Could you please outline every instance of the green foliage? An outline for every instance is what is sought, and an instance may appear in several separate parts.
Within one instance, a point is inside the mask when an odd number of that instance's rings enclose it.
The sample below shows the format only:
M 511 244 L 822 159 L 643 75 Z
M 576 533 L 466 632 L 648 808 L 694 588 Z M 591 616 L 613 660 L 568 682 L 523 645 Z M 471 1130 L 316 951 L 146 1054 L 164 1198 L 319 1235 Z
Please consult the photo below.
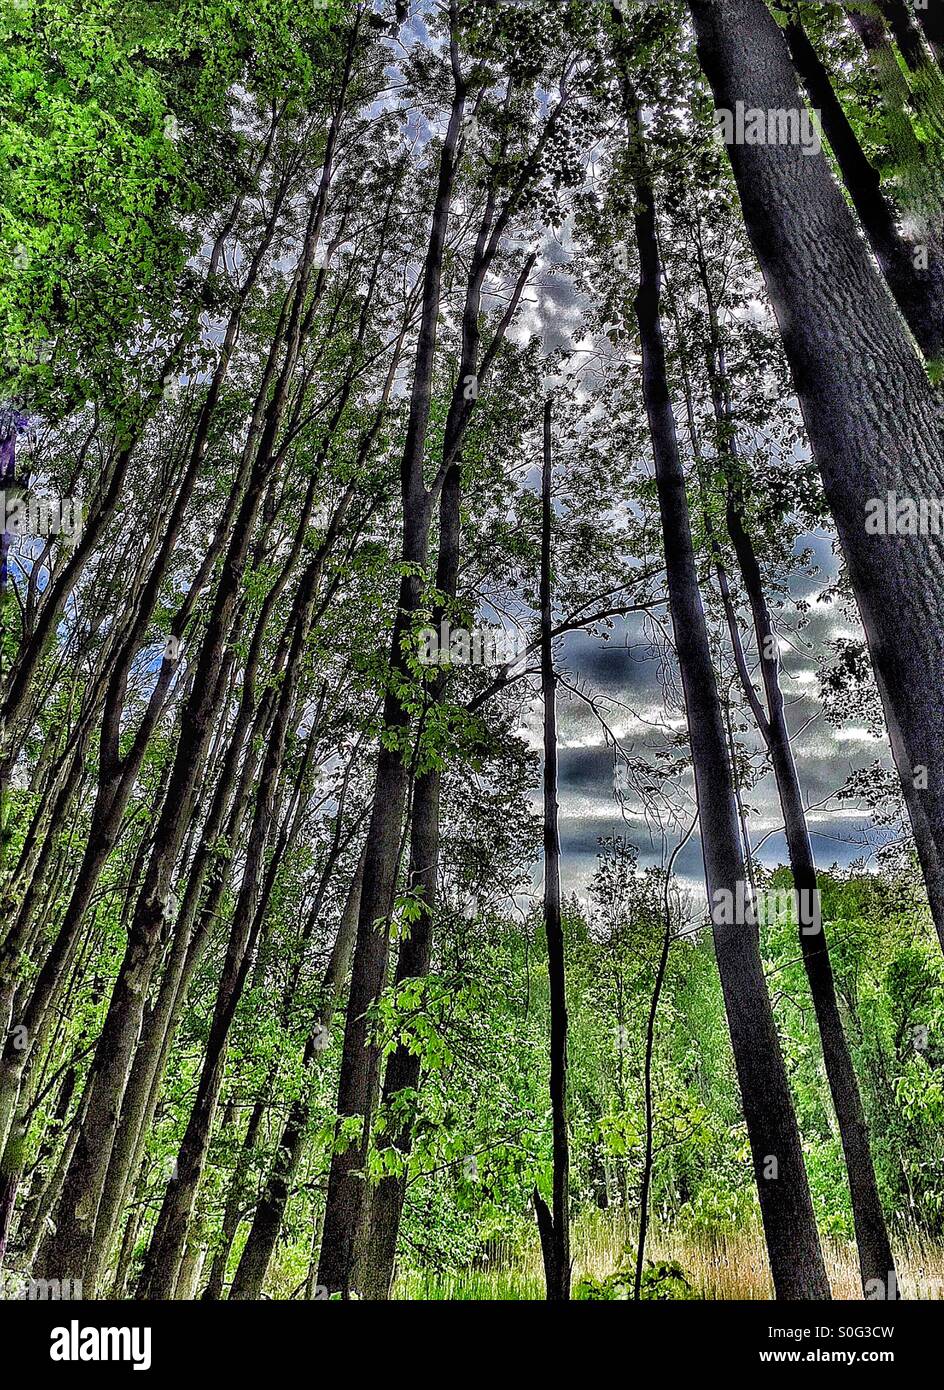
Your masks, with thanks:
M 680 1265 L 674 1261 L 663 1261 L 655 1262 L 646 1260 L 640 1282 L 640 1298 L 661 1301 L 688 1299 L 692 1297 L 692 1287 Z M 632 1299 L 635 1286 L 635 1271 L 621 1270 L 599 1280 L 587 1276 L 574 1286 L 573 1297 L 575 1301 L 626 1301 Z

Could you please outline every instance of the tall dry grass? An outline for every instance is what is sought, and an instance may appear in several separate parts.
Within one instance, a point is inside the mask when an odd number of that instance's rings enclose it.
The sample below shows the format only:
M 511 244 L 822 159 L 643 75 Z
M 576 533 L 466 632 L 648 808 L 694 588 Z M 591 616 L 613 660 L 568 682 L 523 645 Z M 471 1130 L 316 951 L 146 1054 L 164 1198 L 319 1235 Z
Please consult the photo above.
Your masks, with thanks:
M 713 1235 L 654 1227 L 647 1242 L 647 1260 L 678 1262 L 699 1300 L 770 1300 L 773 1293 L 762 1235 L 759 1229 Z M 536 1239 L 497 1247 L 473 1269 L 441 1275 L 405 1269 L 398 1274 L 394 1297 L 410 1300 L 523 1300 L 544 1298 L 544 1283 L 540 1249 Z M 601 1214 L 576 1221 L 572 1235 L 574 1283 L 587 1276 L 598 1280 L 631 1266 L 634 1232 L 620 1215 Z M 944 1299 L 944 1249 L 915 1233 L 904 1233 L 893 1241 L 902 1293 L 908 1299 Z M 834 1299 L 861 1299 L 855 1247 L 851 1243 L 826 1240 L 824 1250 Z

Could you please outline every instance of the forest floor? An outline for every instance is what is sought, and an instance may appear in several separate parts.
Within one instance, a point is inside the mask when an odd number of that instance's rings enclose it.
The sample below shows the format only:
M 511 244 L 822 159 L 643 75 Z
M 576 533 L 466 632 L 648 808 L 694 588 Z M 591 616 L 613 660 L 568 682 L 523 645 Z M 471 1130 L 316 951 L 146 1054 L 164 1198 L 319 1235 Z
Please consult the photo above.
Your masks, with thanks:
M 696 1300 L 770 1300 L 773 1294 L 761 1231 L 757 1230 L 711 1236 L 654 1228 L 647 1242 L 647 1261 L 672 1261 L 682 1268 Z M 545 1297 L 540 1249 L 535 1238 L 534 1244 L 497 1252 L 489 1265 L 445 1275 L 406 1270 L 398 1277 L 393 1296 L 408 1300 L 527 1300 Z M 575 1223 L 573 1238 L 574 1287 L 586 1276 L 601 1281 L 617 1271 L 630 1269 L 633 1239 L 622 1221 L 604 1219 Z M 912 1233 L 893 1240 L 902 1295 L 910 1299 L 944 1299 L 944 1248 Z M 855 1248 L 851 1242 L 828 1240 L 823 1244 L 834 1298 L 853 1299 L 861 1297 Z

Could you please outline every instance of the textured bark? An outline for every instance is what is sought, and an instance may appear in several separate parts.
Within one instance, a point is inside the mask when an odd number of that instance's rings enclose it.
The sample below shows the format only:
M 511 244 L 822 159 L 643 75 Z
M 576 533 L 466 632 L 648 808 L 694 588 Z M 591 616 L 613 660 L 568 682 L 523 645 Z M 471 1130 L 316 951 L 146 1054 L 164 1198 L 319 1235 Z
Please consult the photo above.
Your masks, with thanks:
M 854 7 L 846 10 L 849 23 L 862 42 L 878 84 L 891 152 L 899 167 L 897 175 L 900 203 L 919 222 L 926 237 L 931 231 L 939 244 L 941 229 L 941 196 L 927 161 L 927 152 L 915 129 L 914 118 L 916 114 L 933 128 L 938 136 L 944 134 L 944 114 L 939 83 L 926 81 L 927 74 L 907 75 L 903 71 L 879 7 L 874 13 Z M 928 71 L 933 79 L 936 75 L 929 67 Z
M 866 502 L 873 497 L 944 497 L 944 438 L 941 409 L 892 300 L 860 237 L 824 156 L 803 154 L 796 146 L 734 146 L 729 150 L 747 227 L 778 318 L 808 434 L 841 542 L 889 719 L 901 736 L 895 759 L 910 810 L 918 802 L 937 861 L 922 852 L 922 867 L 931 890 L 944 849 L 944 712 L 938 696 L 944 685 L 944 555 L 934 538 L 867 535 L 865 528 Z M 737 100 L 762 108 L 796 109 L 800 98 L 783 36 L 760 0 L 690 0 L 702 63 L 720 107 L 732 109 Z M 927 768 L 927 789 L 913 787 L 919 769 Z
M 929 57 L 923 45 L 920 29 L 915 24 L 916 10 L 911 10 L 904 0 L 878 0 L 879 7 L 886 19 L 900 51 L 907 65 L 912 72 L 918 72 L 928 65 Z
M 245 1131 L 229 1186 L 219 1240 L 214 1251 L 209 1279 L 201 1297 L 205 1300 L 216 1301 L 221 1300 L 230 1254 L 242 1219 L 247 1193 L 247 1178 L 266 1107 L 266 1102 L 259 1098 L 254 1105 Z
M 18 1188 L 22 1173 L 22 1159 L 19 1152 L 26 1137 L 14 1133 L 11 1137 L 0 1163 L 0 1274 L 3 1269 Z
M 175 864 L 199 779 L 222 683 L 221 674 L 228 659 L 225 647 L 249 553 L 255 519 L 276 460 L 276 445 L 301 347 L 307 297 L 315 267 L 316 253 L 326 212 L 339 128 L 344 111 L 357 26 L 350 40 L 335 113 L 328 130 L 321 179 L 311 202 L 300 261 L 295 276 L 282 365 L 264 416 L 251 477 L 236 518 L 196 666 L 193 691 L 185 706 L 165 807 L 156 827 L 148 868 L 128 934 L 128 942 L 94 1060 L 86 1118 L 66 1178 L 57 1213 L 57 1231 L 42 1243 L 37 1258 L 38 1271 L 53 1270 L 53 1277 L 81 1277 L 87 1260 L 127 1079 L 161 938 L 170 916 L 169 898 Z
M 928 245 L 928 269 L 920 269 L 916 246 L 906 241 L 899 231 L 892 207 L 882 193 L 880 175 L 867 158 L 832 86 L 831 78 L 800 21 L 793 21 L 784 29 L 795 66 L 808 92 L 813 107 L 820 112 L 824 132 L 835 156 L 844 182 L 870 244 L 892 292 L 926 357 L 932 359 L 944 356 L 944 267 L 937 244 Z
M 780 1299 L 828 1299 L 830 1292 L 815 1222 L 792 1101 L 763 970 L 756 924 L 730 922 L 717 909 L 719 893 L 734 895 L 746 879 L 719 696 L 699 588 L 683 472 L 667 378 L 661 318 L 661 269 L 653 192 L 645 158 L 638 105 L 624 69 L 623 90 L 635 186 L 635 231 L 640 260 L 640 284 L 635 306 L 643 354 L 643 388 L 653 447 L 673 627 L 685 700 L 714 943 L 776 1295 Z

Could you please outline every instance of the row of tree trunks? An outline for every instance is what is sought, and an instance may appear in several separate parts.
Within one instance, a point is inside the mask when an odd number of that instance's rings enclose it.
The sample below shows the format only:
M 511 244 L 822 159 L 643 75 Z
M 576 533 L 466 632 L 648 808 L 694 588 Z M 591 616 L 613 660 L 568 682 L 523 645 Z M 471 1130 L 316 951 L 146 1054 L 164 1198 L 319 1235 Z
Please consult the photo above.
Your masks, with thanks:
M 313 199 L 295 283 L 284 358 L 277 382 L 266 409 L 254 468 L 228 545 L 212 609 L 196 663 L 193 690 L 184 712 L 165 808 L 157 824 L 145 878 L 128 933 L 128 944 L 102 1031 L 88 1084 L 91 1089 L 86 1116 L 57 1207 L 56 1228 L 41 1245 L 35 1266 L 38 1277 L 82 1277 L 91 1243 L 133 1051 L 137 1041 L 160 941 L 172 914 L 169 890 L 217 709 L 226 642 L 247 562 L 254 524 L 274 462 L 276 443 L 302 341 L 302 324 L 331 179 L 333 143 L 330 134 L 321 182 Z M 343 97 L 332 128 L 335 141 Z
M 379 1054 L 370 1036 L 368 1013 L 386 983 L 389 948 L 389 922 L 398 876 L 409 769 L 400 743 L 409 725 L 409 714 L 391 683 L 384 701 L 383 724 L 392 736 L 383 741 L 376 768 L 338 1090 L 338 1125 L 357 1120 L 362 1127 L 358 1140 L 333 1152 L 329 1175 L 317 1283 L 347 1299 L 351 1294 L 356 1247 L 362 1235 L 367 1205 L 362 1170 L 369 1141 L 369 1129 L 379 1087 Z M 436 195 L 423 275 L 423 298 L 406 437 L 401 465 L 402 559 L 404 566 L 390 646 L 391 676 L 409 678 L 404 648 L 423 594 L 420 575 L 427 562 L 431 499 L 425 485 L 423 466 L 432 392 L 444 249 L 466 96 L 453 43 L 454 97 L 440 155 Z
M 310 1112 L 310 1100 L 306 1092 L 294 1101 L 278 1141 L 275 1158 L 255 1210 L 252 1225 L 235 1274 L 229 1297 L 236 1300 L 255 1300 L 261 1297 L 270 1261 L 275 1248 L 292 1188 L 304 1151 Z M 358 920 L 366 852 L 362 851 L 346 898 L 333 948 L 321 985 L 321 1006 L 318 1019 L 307 1039 L 302 1060 L 306 1077 L 310 1077 L 325 1045 L 336 1013 L 341 1004 L 353 953 Z
M 338 507 L 327 534 L 301 578 L 286 629 L 292 639 L 264 755 L 248 839 L 242 879 L 231 926 L 229 943 L 196 1099 L 178 1157 L 175 1176 L 168 1185 L 139 1286 L 138 1296 L 154 1299 L 170 1298 L 183 1256 L 205 1162 L 223 1078 L 228 1036 L 266 913 L 267 904 L 262 889 L 267 850 L 275 821 L 279 776 L 302 673 L 302 667 L 326 560 L 344 515 Z
M 489 186 L 469 269 L 463 313 L 459 368 L 444 428 L 442 458 L 434 487 L 425 495 L 428 507 L 435 499 L 436 485 L 440 488 L 440 531 L 437 588 L 447 600 L 456 596 L 458 578 L 459 512 L 462 473 L 457 459 L 478 392 L 469 401 L 466 387 L 473 380 L 480 391 L 517 308 L 535 256 L 527 257 L 505 312 L 486 350 L 480 356 L 482 295 L 487 273 L 495 257 L 501 237 L 554 130 L 563 102 L 552 111 L 535 145 L 500 209 L 496 182 Z M 405 1191 L 405 1177 L 381 1182 L 371 1199 L 369 1212 L 353 1187 L 345 1218 L 346 1281 L 365 1297 L 386 1298 L 392 1281 L 398 1231 Z M 397 980 L 428 973 L 432 949 L 438 857 L 441 778 L 436 770 L 419 775 L 413 793 L 410 876 L 424 905 L 398 960 Z M 418 1060 L 396 1050 L 390 1060 L 384 1084 L 384 1100 L 418 1079 Z M 378 1060 L 368 1052 L 363 1064 L 373 1069 L 363 1140 L 366 1145 L 379 1082 Z M 441 204 L 444 170 L 442 164 L 430 245 L 440 234 L 436 224 L 441 206 L 448 221 L 448 202 Z M 457 104 L 465 100 L 456 49 L 452 49 L 452 64 Z M 446 682 L 437 678 L 429 694 L 434 703 L 442 699 Z M 326 1216 L 321 1258 L 324 1265 L 325 1243 L 334 1232 Z M 396 1138 L 408 1154 L 410 1140 L 408 1126 Z M 379 994 L 386 968 L 386 954 L 382 971 L 374 977 L 372 987 Z M 427 361 L 421 354 L 425 317 L 417 353 L 417 369 Z M 445 606 L 435 606 L 434 622 L 445 616 Z M 435 339 L 427 365 L 431 371 L 435 352 Z M 355 955 L 354 974 L 359 974 L 358 959 Z
M 908 332 L 864 244 L 824 157 L 786 145 L 733 145 L 729 151 L 745 220 L 779 324 L 811 445 L 838 530 L 890 726 L 897 730 L 896 761 L 930 893 L 938 882 L 944 843 L 944 765 L 938 753 L 944 738 L 944 712 L 936 695 L 944 683 L 944 639 L 940 622 L 944 598 L 944 558 L 932 538 L 869 535 L 865 529 L 866 502 L 893 492 L 906 497 L 937 497 L 944 493 L 944 431 L 941 408 Z M 761 0 L 690 0 L 701 60 L 719 108 L 733 110 L 737 101 L 765 109 L 797 109 L 801 100 L 785 39 Z

